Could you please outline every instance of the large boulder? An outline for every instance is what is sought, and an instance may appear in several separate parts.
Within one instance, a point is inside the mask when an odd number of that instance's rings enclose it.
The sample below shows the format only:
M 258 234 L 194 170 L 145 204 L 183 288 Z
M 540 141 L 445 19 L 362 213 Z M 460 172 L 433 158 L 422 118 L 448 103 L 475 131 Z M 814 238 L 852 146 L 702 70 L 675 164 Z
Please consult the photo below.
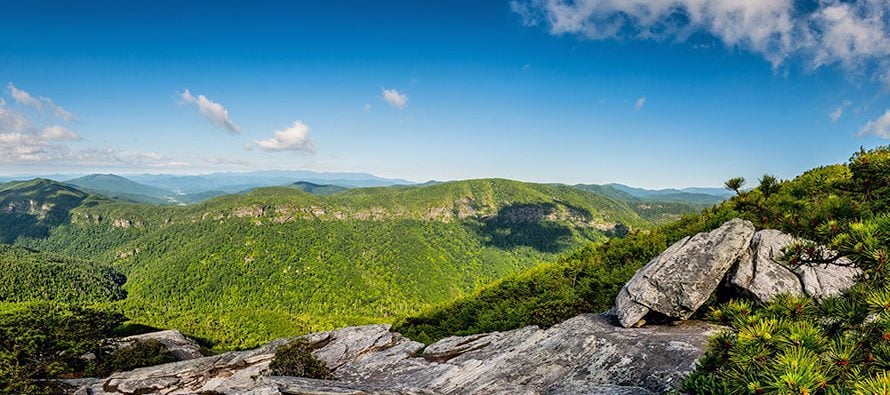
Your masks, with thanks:
M 794 269 L 795 274 L 800 278 L 805 293 L 817 299 L 838 295 L 849 288 L 855 283 L 855 279 L 862 274 L 861 270 L 853 265 L 853 262 L 846 258 L 841 258 L 833 263 L 825 264 L 818 264 L 810 266 L 799 266 Z
M 780 294 L 803 295 L 803 287 L 798 277 L 780 261 L 784 248 L 796 242 L 794 237 L 776 230 L 763 230 L 756 233 L 747 252 L 740 257 L 737 267 L 728 278 L 728 283 L 733 286 L 744 291 L 759 302 L 767 302 Z
M 747 252 L 741 256 L 735 269 L 728 277 L 728 284 L 740 289 L 761 303 L 769 302 L 780 294 L 807 295 L 818 299 L 839 294 L 853 285 L 856 277 L 861 274 L 861 270 L 855 267 L 849 259 L 842 257 L 835 262 L 790 268 L 781 259 L 786 248 L 803 240 L 776 230 L 766 229 L 756 233 Z
M 388 326 L 380 325 L 347 328 L 304 336 L 314 354 L 332 370 L 336 380 L 268 376 L 267 369 L 276 348 L 288 341 L 280 340 L 254 350 L 235 352 L 117 373 L 108 378 L 90 382 L 78 389 L 80 394 L 143 394 L 147 393 L 180 394 L 214 391 L 225 394 L 567 394 L 644 394 L 661 393 L 677 389 L 685 376 L 692 371 L 709 337 L 721 328 L 706 323 L 689 321 L 677 324 L 634 329 L 616 328 L 611 315 L 580 315 L 547 329 L 531 326 L 515 330 L 444 339 L 427 347 L 388 330 Z
M 635 325 L 651 310 L 674 318 L 687 319 L 705 302 L 720 284 L 726 273 L 737 262 L 738 258 L 749 246 L 755 232 L 753 224 L 748 221 L 732 219 L 713 231 L 685 238 L 676 243 L 635 273 L 631 280 L 623 287 L 616 299 L 615 311 L 622 326 L 627 327 Z

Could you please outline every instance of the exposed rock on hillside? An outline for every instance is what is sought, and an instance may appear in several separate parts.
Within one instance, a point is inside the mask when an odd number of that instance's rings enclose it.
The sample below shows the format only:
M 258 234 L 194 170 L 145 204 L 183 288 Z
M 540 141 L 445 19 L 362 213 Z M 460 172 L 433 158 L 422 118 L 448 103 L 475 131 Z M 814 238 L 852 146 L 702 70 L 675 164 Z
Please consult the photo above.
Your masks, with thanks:
M 186 360 L 204 357 L 200 351 L 200 346 L 193 340 L 186 337 L 176 330 L 168 330 L 125 337 L 116 341 L 115 346 L 118 348 L 124 348 L 129 347 L 138 342 L 149 340 L 155 340 L 163 344 L 178 360 Z
M 332 369 L 336 380 L 330 381 L 288 377 L 267 377 L 265 373 L 276 348 L 287 342 L 280 340 L 254 350 L 235 352 L 117 373 L 106 379 L 93 381 L 78 390 L 78 394 L 137 394 L 152 393 L 179 394 L 213 391 L 228 394 L 354 394 L 358 393 L 423 394 L 634 394 L 659 393 L 676 389 L 701 355 L 708 337 L 720 328 L 705 323 L 693 322 L 637 329 L 625 329 L 615 326 L 610 315 L 581 315 L 545 330 L 529 327 L 510 331 L 444 339 L 428 347 L 392 332 L 384 325 L 353 327 L 304 336 L 316 355 Z
M 739 257 L 748 247 L 755 232 L 754 225 L 747 221 L 735 219 L 708 233 L 701 233 L 681 240 L 673 245 L 638 271 L 634 276 L 622 289 L 616 299 L 616 312 L 622 326 L 629 327 L 635 324 L 651 310 L 672 317 L 687 319 L 706 301 L 719 285 L 726 272 L 737 262 Z
M 740 257 L 737 267 L 729 276 L 728 283 L 740 288 L 761 302 L 767 302 L 780 294 L 806 295 L 818 298 L 835 295 L 853 285 L 855 277 L 862 272 L 853 266 L 850 260 L 842 257 L 833 263 L 810 266 L 787 267 L 781 260 L 784 249 L 802 240 L 776 230 L 763 230 L 756 233 L 748 251 Z
M 831 263 L 790 268 L 781 261 L 784 249 L 802 240 L 775 230 L 762 230 L 755 233 L 753 224 L 735 218 L 710 233 L 702 233 L 679 241 L 638 271 L 622 289 L 616 299 L 615 310 L 623 327 L 635 326 L 650 310 L 679 319 L 689 318 L 710 296 L 721 283 L 731 286 L 761 302 L 767 302 L 781 294 L 806 295 L 819 298 L 838 294 L 853 285 L 855 277 L 861 273 L 847 258 L 841 258 Z

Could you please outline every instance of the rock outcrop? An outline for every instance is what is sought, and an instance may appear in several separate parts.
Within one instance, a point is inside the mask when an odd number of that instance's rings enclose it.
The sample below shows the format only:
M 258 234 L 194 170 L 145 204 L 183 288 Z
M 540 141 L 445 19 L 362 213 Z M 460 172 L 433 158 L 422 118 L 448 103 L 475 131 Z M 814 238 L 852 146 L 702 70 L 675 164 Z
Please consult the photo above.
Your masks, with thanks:
M 176 330 L 161 331 L 125 337 L 116 340 L 115 347 L 120 348 L 126 348 L 131 346 L 137 342 L 149 340 L 156 340 L 162 344 L 180 361 L 204 357 L 200 350 L 200 346 L 193 340 L 186 337 Z
M 713 231 L 685 238 L 673 245 L 638 271 L 622 289 L 616 299 L 614 309 L 623 327 L 638 325 L 651 310 L 672 318 L 687 319 L 702 305 L 721 284 L 732 287 L 760 302 L 768 302 L 780 294 L 807 295 L 818 298 L 835 295 L 850 287 L 861 271 L 844 257 L 833 262 L 808 266 L 787 267 L 781 260 L 785 247 L 805 241 L 776 230 L 755 231 L 752 223 L 734 218 Z
M 633 326 L 652 310 L 674 318 L 687 319 L 706 301 L 719 285 L 725 274 L 738 261 L 738 257 L 748 248 L 755 232 L 754 225 L 747 221 L 735 219 L 708 233 L 701 233 L 681 240 L 673 245 L 638 271 L 634 276 L 622 289 L 616 299 L 616 312 L 622 326 L 627 327 Z
M 727 283 L 744 291 L 761 303 L 770 301 L 780 294 L 807 295 L 819 299 L 824 297 L 836 295 L 853 285 L 855 278 L 862 272 L 848 259 L 843 257 L 832 263 L 819 264 L 812 266 L 801 266 L 790 268 L 781 262 L 784 249 L 802 240 L 776 230 L 767 229 L 756 233 L 746 254 L 741 256 L 735 270 L 728 276 Z
M 641 394 L 660 393 L 677 389 L 681 381 L 694 367 L 708 339 L 720 327 L 693 321 L 635 329 L 617 328 L 611 315 L 580 315 L 547 329 L 528 327 L 510 331 L 448 338 L 427 347 L 390 331 L 386 324 L 347 328 L 304 336 L 318 358 L 332 370 L 336 380 L 320 380 L 290 377 L 268 377 L 267 369 L 277 347 L 287 343 L 280 340 L 254 350 L 234 352 L 117 373 L 108 378 L 87 383 L 77 390 L 77 394 L 182 394 L 209 391 L 226 394 L 583 394 Z

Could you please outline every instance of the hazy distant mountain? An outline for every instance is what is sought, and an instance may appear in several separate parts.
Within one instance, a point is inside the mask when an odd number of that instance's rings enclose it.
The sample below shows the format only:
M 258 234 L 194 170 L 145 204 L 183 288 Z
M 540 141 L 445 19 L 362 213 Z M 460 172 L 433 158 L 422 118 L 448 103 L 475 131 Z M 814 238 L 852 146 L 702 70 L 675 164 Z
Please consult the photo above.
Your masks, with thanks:
M 349 188 L 400 185 L 409 185 L 414 183 L 406 180 L 384 178 L 365 173 L 331 173 L 307 171 L 295 171 L 269 170 L 240 173 L 219 173 L 184 176 L 157 174 L 145 174 L 128 176 L 131 180 L 144 184 L 174 191 L 180 193 L 195 193 L 211 191 L 220 191 L 230 193 L 240 192 L 259 187 L 288 185 L 300 181 L 308 182 L 321 185 L 335 185 Z
M 68 180 L 64 182 L 82 190 L 114 198 L 144 203 L 167 204 L 172 204 L 177 203 L 174 197 L 176 194 L 172 191 L 142 184 L 132 181 L 124 177 L 112 174 L 94 174 Z
M 666 189 L 652 190 L 627 186 L 622 184 L 613 183 L 605 185 L 627 193 L 635 197 L 650 199 L 656 198 L 661 201 L 669 201 L 712 205 L 720 202 L 732 196 L 732 192 L 724 189 L 716 188 L 704 188 L 694 187 L 679 189 Z
M 577 184 L 572 187 L 582 190 L 595 193 L 627 204 L 643 218 L 656 223 L 662 223 L 677 219 L 682 215 L 697 212 L 702 209 L 723 202 L 723 198 L 711 195 L 684 192 L 680 190 L 653 191 L 616 184 L 603 185 L 589 184 Z

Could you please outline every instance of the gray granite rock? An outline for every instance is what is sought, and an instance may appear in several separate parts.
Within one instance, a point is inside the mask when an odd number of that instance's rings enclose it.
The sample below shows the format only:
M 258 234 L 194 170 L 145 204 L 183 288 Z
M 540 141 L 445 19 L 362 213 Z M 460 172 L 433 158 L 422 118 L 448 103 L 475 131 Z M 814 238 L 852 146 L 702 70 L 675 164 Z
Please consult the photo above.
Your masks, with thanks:
M 288 341 L 280 340 L 254 350 L 235 352 L 117 373 L 108 378 L 90 382 L 79 389 L 81 394 L 183 394 L 210 391 L 226 394 L 558 394 L 639 394 L 660 393 L 676 389 L 701 355 L 707 340 L 719 327 L 695 321 L 627 330 L 614 325 L 614 317 L 605 315 L 580 315 L 547 329 L 528 327 L 510 331 L 444 339 L 428 347 L 392 332 L 384 325 L 353 327 L 306 336 L 316 356 L 332 368 L 336 381 L 288 377 L 268 377 L 267 368 L 277 347 Z
M 616 299 L 615 309 L 621 325 L 625 327 L 633 326 L 651 310 L 673 318 L 687 319 L 705 302 L 720 284 L 726 273 L 737 262 L 738 258 L 748 247 L 756 229 L 750 222 L 734 218 L 713 231 L 685 238 L 673 245 L 638 271 L 620 292 Z
M 775 230 L 761 230 L 756 233 L 748 250 L 740 258 L 737 266 L 728 279 L 729 284 L 740 289 L 762 303 L 770 301 L 780 294 L 807 295 L 818 299 L 839 294 L 853 285 L 856 277 L 862 273 L 849 259 L 842 257 L 834 262 L 789 268 L 781 259 L 785 248 L 806 241 Z M 828 250 L 826 254 L 833 254 Z
M 842 258 L 831 264 L 818 264 L 811 266 L 799 266 L 794 269 L 795 274 L 799 276 L 804 290 L 806 294 L 818 299 L 837 295 L 854 285 L 856 277 L 862 274 L 861 269 L 855 267 L 849 259 Z
M 735 287 L 744 291 L 761 303 L 769 301 L 781 294 L 803 295 L 803 287 L 799 278 L 789 269 L 779 262 L 784 248 L 796 242 L 796 238 L 776 230 L 761 230 L 754 235 L 751 244 L 746 253 L 741 256 L 735 269 L 728 279 L 728 283 Z

